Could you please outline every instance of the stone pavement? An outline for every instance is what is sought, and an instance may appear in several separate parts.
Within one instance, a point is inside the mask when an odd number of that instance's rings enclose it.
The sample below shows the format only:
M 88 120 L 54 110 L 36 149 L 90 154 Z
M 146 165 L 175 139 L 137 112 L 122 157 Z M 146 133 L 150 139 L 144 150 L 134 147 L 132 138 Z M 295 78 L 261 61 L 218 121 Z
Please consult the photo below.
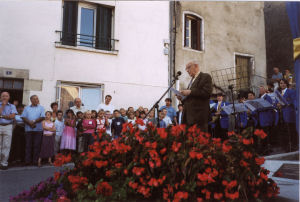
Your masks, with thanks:
M 280 154 L 270 156 L 266 156 L 264 165 L 261 166 L 264 167 L 270 171 L 268 177 L 272 178 L 278 185 L 280 188 L 280 192 L 279 197 L 275 201 L 281 202 L 282 201 L 299 201 L 299 170 L 290 170 L 290 172 L 296 172 L 294 173 L 286 173 L 285 175 L 289 174 L 289 176 L 294 176 L 291 174 L 298 175 L 298 179 L 294 179 L 290 178 L 291 179 L 281 177 L 277 177 L 273 176 L 275 172 L 279 170 L 283 165 L 298 165 L 300 164 L 299 159 L 299 151 L 295 152 Z
M 31 186 L 37 184 L 41 181 L 45 180 L 49 177 L 53 176 L 54 172 L 57 171 L 61 170 L 63 168 L 59 168 L 52 166 L 44 166 L 40 168 L 35 166 L 31 166 L 27 167 L 20 167 L 10 168 L 7 170 L 1 170 L 0 173 L 0 202 L 5 202 L 9 201 L 9 197 L 12 196 L 16 195 L 20 193 L 24 190 L 29 190 Z
M 32 186 L 44 180 L 53 175 L 54 172 L 64 169 L 51 166 L 44 166 L 40 168 L 32 166 L 27 167 L 17 167 L 8 169 L 4 171 L 0 171 L 0 202 L 4 202 L 9 201 L 9 197 L 16 195 L 24 190 L 29 190 L 31 186 Z M 295 180 L 275 177 L 272 176 L 277 169 L 282 165 L 283 161 L 277 160 L 271 160 L 266 157 L 266 161 L 263 166 L 271 171 L 270 172 L 269 176 L 276 181 L 280 188 L 280 194 L 278 198 L 271 200 L 267 202 L 294 202 L 299 201 L 299 180 Z M 299 161 L 285 161 L 283 162 L 295 163 L 299 163 Z M 72 165 L 68 165 L 68 167 L 72 167 Z

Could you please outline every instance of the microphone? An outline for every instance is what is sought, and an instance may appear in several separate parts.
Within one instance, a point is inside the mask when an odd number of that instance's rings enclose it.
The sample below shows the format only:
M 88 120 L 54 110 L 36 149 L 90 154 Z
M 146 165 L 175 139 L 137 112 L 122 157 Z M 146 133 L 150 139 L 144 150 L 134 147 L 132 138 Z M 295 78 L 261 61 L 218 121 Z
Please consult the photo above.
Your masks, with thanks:
M 178 77 L 182 74 L 181 71 L 178 71 L 176 74 L 175 79 L 178 80 Z

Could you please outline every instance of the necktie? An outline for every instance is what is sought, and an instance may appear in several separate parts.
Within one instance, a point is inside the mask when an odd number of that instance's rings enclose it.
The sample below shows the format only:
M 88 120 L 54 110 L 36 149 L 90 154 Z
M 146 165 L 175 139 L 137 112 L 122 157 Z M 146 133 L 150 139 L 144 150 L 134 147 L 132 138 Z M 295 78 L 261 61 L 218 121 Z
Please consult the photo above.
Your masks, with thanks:
M 218 112 L 220 109 L 221 103 L 219 103 L 217 109 Z
M 188 88 L 186 89 L 190 89 L 191 86 L 194 78 L 193 76 L 192 78 L 189 84 L 188 83 Z

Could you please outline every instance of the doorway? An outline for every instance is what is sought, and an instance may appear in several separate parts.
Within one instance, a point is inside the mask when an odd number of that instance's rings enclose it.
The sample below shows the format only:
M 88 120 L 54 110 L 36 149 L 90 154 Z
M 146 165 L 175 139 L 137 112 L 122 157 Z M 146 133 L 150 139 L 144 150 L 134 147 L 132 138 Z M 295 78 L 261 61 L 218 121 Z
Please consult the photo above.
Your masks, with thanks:
M 10 94 L 10 98 L 9 102 L 13 104 L 14 101 L 18 101 L 18 104 L 22 104 L 23 98 L 23 97 L 24 79 L 8 78 L 0 78 L 0 92 L 6 91 L 7 92 Z

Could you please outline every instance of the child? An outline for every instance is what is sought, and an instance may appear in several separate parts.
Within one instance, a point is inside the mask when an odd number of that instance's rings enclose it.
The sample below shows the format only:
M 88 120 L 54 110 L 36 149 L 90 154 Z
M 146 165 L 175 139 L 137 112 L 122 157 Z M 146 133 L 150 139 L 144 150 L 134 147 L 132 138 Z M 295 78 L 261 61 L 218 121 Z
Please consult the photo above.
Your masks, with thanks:
M 105 115 L 105 114 L 104 110 L 99 110 L 98 115 L 98 117 L 96 121 L 97 123 L 97 130 L 105 129 L 109 124 L 108 119 Z
M 148 124 L 150 122 L 155 126 L 157 126 L 157 119 L 155 117 L 155 111 L 153 110 L 152 109 L 148 116 Z
M 92 120 L 92 114 L 89 110 L 85 112 L 85 118 L 82 123 L 83 129 L 84 146 L 84 150 L 85 152 L 89 150 L 89 146 L 93 144 L 94 141 L 93 134 L 97 125 L 96 126 L 96 122 L 93 118 Z
M 55 128 L 55 124 L 51 121 L 52 113 L 53 112 L 47 111 L 45 114 L 45 119 L 46 120 L 42 121 L 42 125 L 43 129 L 44 129 L 43 134 L 41 149 L 38 160 L 38 167 L 41 167 L 41 162 L 42 158 L 48 158 L 48 161 L 50 165 L 52 165 L 52 161 L 51 158 L 54 154 L 54 134 L 56 130 Z
M 146 113 L 143 111 L 141 111 L 140 114 L 140 118 L 143 120 L 144 124 L 143 126 L 138 124 L 138 128 L 143 131 L 147 128 L 146 127 L 148 121 L 146 117 Z
M 54 151 L 55 155 L 59 152 L 61 142 L 61 138 L 63 133 L 64 128 L 63 113 L 61 110 L 58 110 L 56 114 L 58 115 L 56 115 L 55 126 L 56 130 L 55 139 Z
M 76 150 L 76 141 L 75 126 L 76 122 L 75 121 L 75 115 L 73 111 L 73 110 L 70 109 L 66 111 L 66 116 L 67 116 L 65 120 L 65 128 L 64 128 L 61 140 L 61 144 L 60 149 L 62 150 L 69 151 Z
M 92 119 L 96 120 L 97 118 L 97 111 L 96 110 L 92 110 L 91 112 L 92 116 L 91 115 Z
M 164 119 L 165 115 L 163 111 L 160 111 L 159 114 L 159 124 L 158 128 L 166 128 L 167 126 L 167 125 L 163 119 Z
M 128 118 L 126 115 L 126 110 L 123 108 L 120 109 L 121 117 L 125 120 L 123 121 L 127 122 Z
M 111 111 L 106 110 L 108 111 L 105 111 L 105 117 L 106 117 L 108 121 L 108 125 L 106 127 L 106 133 L 111 136 L 112 136 L 111 129 L 112 120 L 112 116 L 110 112 Z
M 76 120 L 76 127 L 77 131 L 76 135 L 77 133 L 76 139 L 77 145 L 76 143 L 77 147 L 77 152 L 80 153 L 84 151 L 84 139 L 82 135 L 83 131 L 83 125 L 82 127 L 83 117 L 84 119 L 83 114 L 81 111 L 78 111 L 76 114 L 77 119 Z
M 128 114 L 128 118 L 127 122 L 133 124 L 131 125 L 135 125 L 135 117 L 133 112 L 129 111 Z
M 123 118 L 122 118 L 119 110 L 114 110 L 114 117 L 115 117 L 112 122 L 111 127 L 113 138 L 115 139 L 121 136 L 121 133 L 123 125 L 125 122 Z

